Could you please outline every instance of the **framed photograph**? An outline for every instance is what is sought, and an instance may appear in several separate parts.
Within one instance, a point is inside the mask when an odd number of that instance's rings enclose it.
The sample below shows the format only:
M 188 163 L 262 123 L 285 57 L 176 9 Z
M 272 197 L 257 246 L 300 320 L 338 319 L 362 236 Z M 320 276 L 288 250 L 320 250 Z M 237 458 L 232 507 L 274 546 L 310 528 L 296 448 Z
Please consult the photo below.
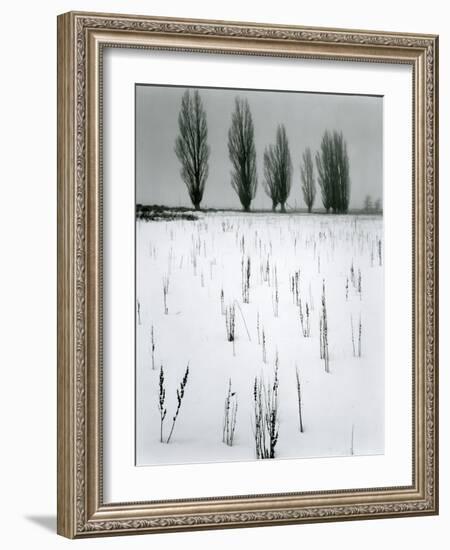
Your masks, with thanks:
M 437 326 L 438 36 L 71 12 L 58 17 L 58 533 L 71 538 L 106 535 L 437 514 L 438 508 Z

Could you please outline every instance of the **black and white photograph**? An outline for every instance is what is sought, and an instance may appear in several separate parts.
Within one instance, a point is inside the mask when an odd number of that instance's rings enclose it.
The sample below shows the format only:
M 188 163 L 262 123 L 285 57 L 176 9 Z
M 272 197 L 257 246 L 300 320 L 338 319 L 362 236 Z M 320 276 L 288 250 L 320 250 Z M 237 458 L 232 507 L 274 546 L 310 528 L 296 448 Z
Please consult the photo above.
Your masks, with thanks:
M 152 85 L 143 83 L 135 85 L 135 199 L 136 203 L 135 250 L 135 370 L 135 459 L 138 466 L 279 459 L 381 455 L 385 452 L 383 153 L 383 100 L 382 96 Z

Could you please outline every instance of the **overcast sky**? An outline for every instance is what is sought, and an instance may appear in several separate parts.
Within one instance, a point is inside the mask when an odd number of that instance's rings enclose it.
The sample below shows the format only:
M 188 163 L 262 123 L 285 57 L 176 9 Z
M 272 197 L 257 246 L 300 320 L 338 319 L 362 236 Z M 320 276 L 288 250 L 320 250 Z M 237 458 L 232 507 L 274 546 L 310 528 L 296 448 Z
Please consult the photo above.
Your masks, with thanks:
M 236 96 L 248 99 L 254 122 L 258 173 L 258 189 L 252 208 L 271 208 L 271 201 L 264 191 L 263 182 L 263 158 L 264 148 L 275 141 L 276 128 L 279 123 L 285 124 L 288 137 L 293 165 L 292 189 L 288 202 L 289 207 L 305 207 L 301 192 L 300 163 L 302 153 L 308 145 L 313 152 L 319 149 L 322 136 L 326 129 L 342 131 L 347 143 L 350 165 L 351 191 L 350 208 L 360 208 L 367 193 L 375 200 L 382 197 L 382 117 L 383 101 L 381 97 L 270 91 L 199 88 L 200 93 L 207 116 L 208 132 L 208 141 L 211 151 L 209 159 L 209 174 L 201 207 L 224 208 L 240 208 L 240 202 L 230 184 L 231 166 L 228 155 L 227 138 Z M 174 152 L 175 139 L 178 133 L 178 115 L 185 87 L 136 85 L 136 202 L 144 204 L 158 204 L 170 206 L 191 206 L 186 187 L 180 176 L 180 164 Z M 322 208 L 319 189 L 314 207 Z

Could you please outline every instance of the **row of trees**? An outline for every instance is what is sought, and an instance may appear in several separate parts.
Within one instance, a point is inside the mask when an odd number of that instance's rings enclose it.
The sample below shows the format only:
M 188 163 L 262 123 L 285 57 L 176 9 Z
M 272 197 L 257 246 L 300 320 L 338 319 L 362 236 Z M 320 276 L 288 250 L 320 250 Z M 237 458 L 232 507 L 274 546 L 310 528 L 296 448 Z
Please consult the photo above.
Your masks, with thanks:
M 181 176 L 187 187 L 191 201 L 197 211 L 200 207 L 200 204 L 203 197 L 205 186 L 209 171 L 208 161 L 210 153 L 210 148 L 207 142 L 208 131 L 207 127 L 206 114 L 198 91 L 194 91 L 193 98 L 187 90 L 183 95 L 180 112 L 178 117 L 179 133 L 176 139 L 175 146 L 175 152 L 181 163 Z
M 187 187 L 191 201 L 197 211 L 200 207 L 209 171 L 210 148 L 207 141 L 208 135 L 206 113 L 197 89 L 192 95 L 188 89 L 183 95 L 178 120 L 179 132 L 175 144 L 175 152 L 181 164 L 181 176 Z M 253 120 L 248 101 L 237 96 L 228 134 L 228 152 L 232 167 L 231 176 L 231 184 L 239 199 L 244 210 L 249 212 L 252 201 L 255 197 L 258 183 Z M 317 178 L 323 205 L 327 212 L 344 213 L 348 211 L 350 195 L 350 178 L 349 161 L 346 143 L 341 132 L 332 132 L 326 131 L 323 136 L 320 149 L 315 155 Z M 264 190 L 271 199 L 273 212 L 280 205 L 281 212 L 286 212 L 286 204 L 291 190 L 293 169 L 288 139 L 284 124 L 278 124 L 274 143 L 265 148 L 263 159 L 264 169 Z M 313 155 L 309 147 L 303 153 L 300 169 L 303 198 L 310 213 L 316 199 L 316 181 Z

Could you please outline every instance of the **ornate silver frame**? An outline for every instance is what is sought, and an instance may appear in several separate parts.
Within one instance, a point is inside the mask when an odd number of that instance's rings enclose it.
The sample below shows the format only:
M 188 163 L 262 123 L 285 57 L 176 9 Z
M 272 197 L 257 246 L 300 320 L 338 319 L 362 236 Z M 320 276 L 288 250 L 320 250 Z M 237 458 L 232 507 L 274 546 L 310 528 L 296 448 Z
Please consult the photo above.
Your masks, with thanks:
M 240 23 L 71 12 L 58 17 L 58 533 L 71 538 L 91 536 L 310 522 L 436 514 L 438 510 L 438 257 L 438 162 L 438 36 Z M 104 504 L 102 498 L 102 445 L 101 376 L 102 362 L 101 129 L 102 48 L 107 46 L 210 52 L 410 64 L 413 69 L 413 249 L 414 283 L 413 402 L 413 482 L 412 486 L 308 493 L 151 502 L 135 503 Z

